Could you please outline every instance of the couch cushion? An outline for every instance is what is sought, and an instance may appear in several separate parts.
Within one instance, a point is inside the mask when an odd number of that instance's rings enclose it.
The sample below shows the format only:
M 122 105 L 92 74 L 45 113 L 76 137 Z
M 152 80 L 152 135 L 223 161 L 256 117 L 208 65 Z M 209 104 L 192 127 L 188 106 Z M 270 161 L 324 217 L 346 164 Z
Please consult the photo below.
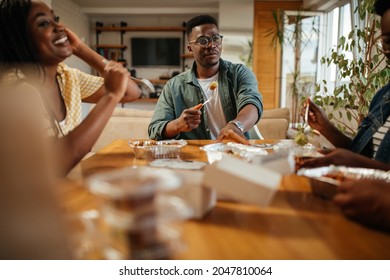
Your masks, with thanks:
M 148 139 L 148 126 L 151 120 L 152 114 L 153 116 L 153 111 L 145 110 L 140 110 L 121 108 L 116 108 L 113 113 L 107 124 L 95 144 L 92 148 L 92 152 L 96 152 L 102 148 L 106 146 L 115 140 L 120 139 Z
M 264 138 L 265 139 L 285 139 L 287 136 L 287 131 L 289 126 L 289 122 L 284 118 L 264 119 L 262 118 L 257 125 L 258 127 L 260 132 Z
M 112 116 L 125 117 L 144 117 L 151 118 L 153 115 L 154 111 L 152 110 L 143 110 L 127 108 L 115 108 L 114 112 L 113 112 Z
M 282 119 L 286 119 L 289 124 L 290 120 L 290 110 L 287 108 L 276 108 L 278 109 L 274 109 L 264 110 L 263 114 L 261 118 L 262 119 L 276 119 L 274 118 Z

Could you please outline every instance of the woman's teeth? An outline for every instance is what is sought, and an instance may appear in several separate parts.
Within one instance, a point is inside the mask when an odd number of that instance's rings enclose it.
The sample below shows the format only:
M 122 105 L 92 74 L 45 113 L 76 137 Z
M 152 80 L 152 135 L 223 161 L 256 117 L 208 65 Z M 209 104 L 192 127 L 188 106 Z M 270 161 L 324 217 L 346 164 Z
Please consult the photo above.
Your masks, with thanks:
M 67 37 L 64 37 L 54 42 L 55 45 L 61 44 L 65 43 L 68 39 Z

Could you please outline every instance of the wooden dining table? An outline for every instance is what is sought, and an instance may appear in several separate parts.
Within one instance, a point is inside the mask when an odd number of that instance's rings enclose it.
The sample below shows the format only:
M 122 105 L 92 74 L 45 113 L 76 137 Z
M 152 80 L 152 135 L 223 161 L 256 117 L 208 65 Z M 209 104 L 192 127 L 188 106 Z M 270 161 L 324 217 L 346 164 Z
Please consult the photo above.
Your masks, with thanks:
M 255 205 L 223 200 L 218 201 L 215 207 L 201 219 L 191 219 L 181 223 L 182 236 L 187 248 L 174 256 L 175 259 L 210 260 L 235 260 L 254 259 L 289 260 L 326 259 L 330 260 L 347 259 L 390 259 L 390 234 L 366 227 L 345 217 L 338 207 L 330 201 L 314 195 L 311 191 L 309 179 L 294 174 L 283 177 L 277 192 L 271 204 L 264 208 Z M 128 144 L 128 140 L 116 140 L 92 156 L 82 161 L 75 172 L 72 172 L 73 184 L 68 184 L 61 190 L 60 197 L 63 205 L 69 212 L 76 212 L 91 209 L 98 207 L 99 198 L 90 193 L 83 183 L 89 176 L 99 173 L 131 166 L 141 166 L 148 165 L 149 160 L 135 158 L 132 148 Z M 183 148 L 181 155 L 182 160 L 207 162 L 206 153 L 198 148 L 212 142 L 208 140 L 189 140 L 187 145 Z M 255 140 L 259 143 L 267 142 L 263 140 Z

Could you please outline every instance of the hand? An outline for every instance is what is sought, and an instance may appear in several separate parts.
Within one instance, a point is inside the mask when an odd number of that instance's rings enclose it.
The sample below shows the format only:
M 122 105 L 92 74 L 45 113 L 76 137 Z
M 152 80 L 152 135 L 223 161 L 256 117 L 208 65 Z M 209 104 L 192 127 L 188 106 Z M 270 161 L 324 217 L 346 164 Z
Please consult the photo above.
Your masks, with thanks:
M 222 129 L 216 141 L 219 142 L 225 141 L 229 141 L 246 145 L 249 145 L 249 142 L 241 132 L 238 128 L 236 128 L 239 132 L 239 134 L 235 131 L 231 129 L 226 127 L 223 129 Z M 232 124 L 232 125 L 236 126 L 233 124 Z
M 123 97 L 127 89 L 129 78 L 129 74 L 128 70 L 119 63 L 113 61 L 109 61 L 104 68 L 104 82 L 106 90 L 110 94 L 114 94 L 118 101 Z
M 222 141 L 222 138 L 226 137 L 226 134 L 227 136 L 230 132 L 229 131 L 232 131 L 236 134 L 242 138 L 246 139 L 244 135 L 238 127 L 233 123 L 227 123 L 225 127 L 221 130 L 217 138 L 217 141 Z
M 348 150 L 344 149 L 337 148 L 332 150 L 319 150 L 320 153 L 324 154 L 324 157 L 320 157 L 308 159 L 302 161 L 300 167 L 306 168 L 310 168 L 333 165 L 343 165 L 353 167 L 361 167 L 365 166 L 368 159 L 366 157 Z
M 73 55 L 74 53 L 77 57 L 77 53 L 79 48 L 82 43 L 82 42 L 79 38 L 74 32 L 67 28 L 66 27 L 65 31 L 67 34 L 68 39 L 73 50 Z
M 197 128 L 201 122 L 201 113 L 199 109 L 197 109 L 202 107 L 201 105 L 203 104 L 199 104 L 191 108 L 187 109 L 184 110 L 178 119 L 176 119 L 176 129 L 178 133 L 183 132 L 187 132 Z
M 326 115 L 324 111 L 318 106 L 314 103 L 308 98 L 304 105 L 303 107 L 302 105 L 301 116 L 305 119 L 305 115 L 306 107 L 309 106 L 308 121 L 309 126 L 314 129 L 320 132 L 329 125 L 329 120 Z
M 345 215 L 368 225 L 378 227 L 389 230 L 390 228 L 390 184 L 382 180 L 373 180 L 364 179 L 360 180 L 352 180 L 343 182 L 338 188 L 338 192 L 332 201 L 341 208 Z

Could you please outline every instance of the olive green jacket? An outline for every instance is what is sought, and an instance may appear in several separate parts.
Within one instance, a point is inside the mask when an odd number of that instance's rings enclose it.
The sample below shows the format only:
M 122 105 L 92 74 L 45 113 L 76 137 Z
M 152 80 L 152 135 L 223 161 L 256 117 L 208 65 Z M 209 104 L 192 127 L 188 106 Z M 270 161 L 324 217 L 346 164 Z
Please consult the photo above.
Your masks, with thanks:
M 159 140 L 165 139 L 162 134 L 167 123 L 180 117 L 183 111 L 205 101 L 202 92 L 202 90 L 196 78 L 196 63 L 194 62 L 192 68 L 170 79 L 163 89 L 155 108 L 154 114 L 148 128 L 149 138 Z M 236 118 L 239 111 L 250 103 L 258 108 L 258 121 L 263 111 L 262 97 L 258 90 L 258 83 L 252 71 L 242 64 L 236 64 L 220 59 L 219 75 L 218 80 L 219 93 L 223 109 L 227 122 Z M 210 131 L 208 127 L 207 115 L 203 107 L 202 110 L 201 122 L 197 129 L 187 132 L 183 132 L 174 137 L 177 139 L 211 139 Z

